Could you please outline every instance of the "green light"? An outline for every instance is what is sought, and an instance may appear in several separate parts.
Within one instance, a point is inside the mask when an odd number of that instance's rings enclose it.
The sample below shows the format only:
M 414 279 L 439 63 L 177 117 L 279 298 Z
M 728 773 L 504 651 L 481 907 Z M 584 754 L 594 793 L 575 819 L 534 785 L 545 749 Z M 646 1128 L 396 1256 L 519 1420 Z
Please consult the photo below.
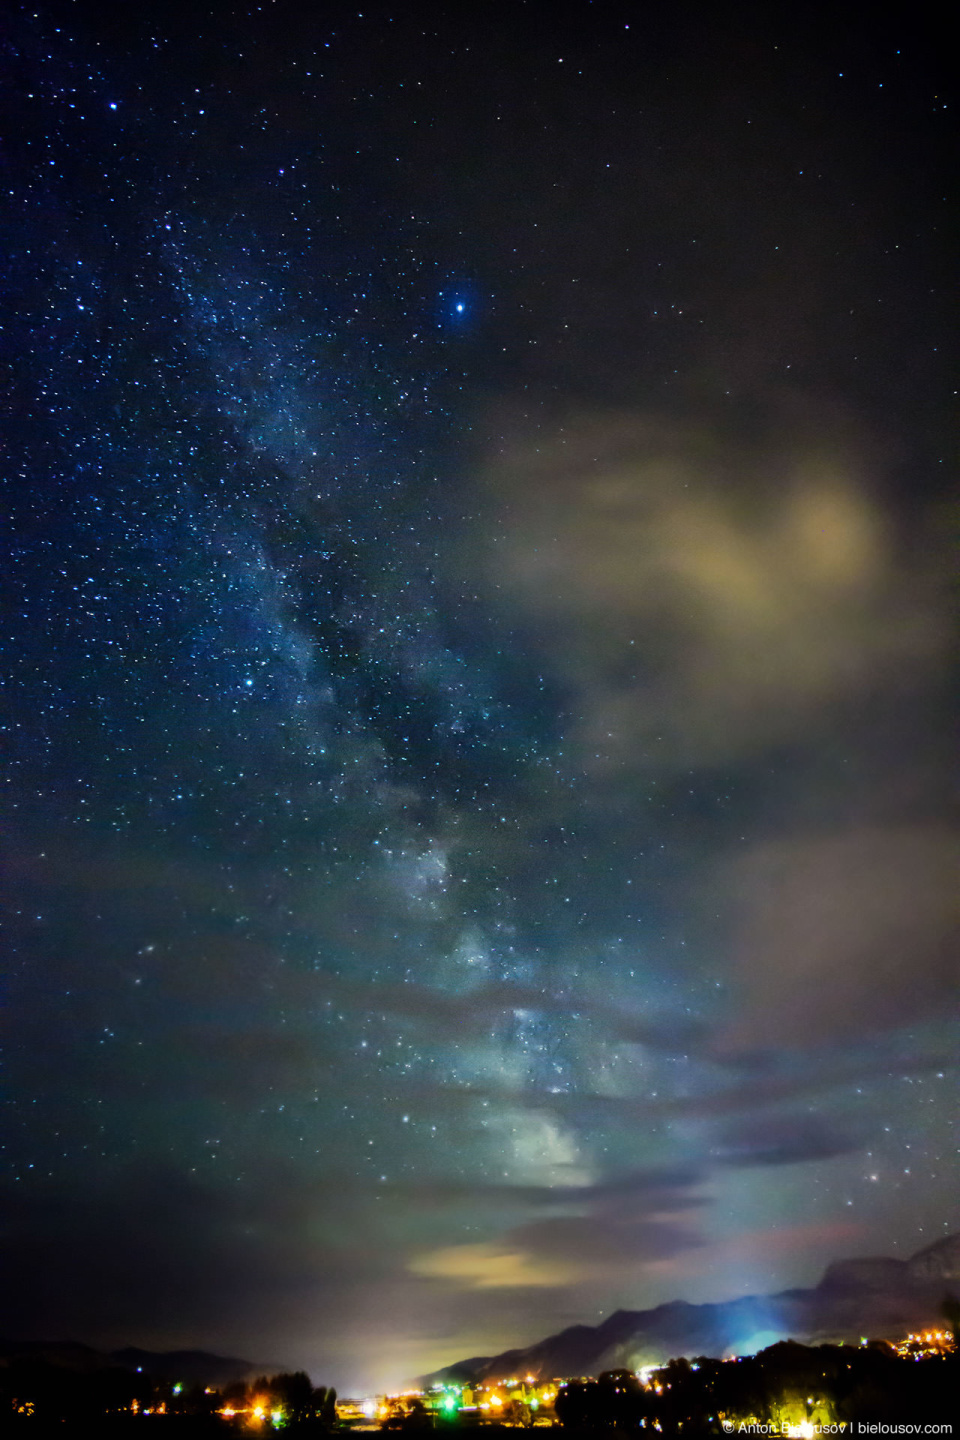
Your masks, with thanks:
M 456 1404 L 456 1400 L 454 1395 L 449 1394 L 444 1397 L 443 1404 L 443 1408 L 448 1411 L 453 1410 Z

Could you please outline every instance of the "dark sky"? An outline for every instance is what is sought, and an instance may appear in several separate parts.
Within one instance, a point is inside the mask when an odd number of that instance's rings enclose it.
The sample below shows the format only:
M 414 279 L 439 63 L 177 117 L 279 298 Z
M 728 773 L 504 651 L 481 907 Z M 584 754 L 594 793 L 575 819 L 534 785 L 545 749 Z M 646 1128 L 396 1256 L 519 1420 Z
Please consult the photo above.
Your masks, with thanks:
M 893 12 L 679 4 L 241 5 L 148 3 L 8 7 L 3 22 L 3 550 L 6 707 L 7 1096 L 0 1334 L 168 1348 L 196 1345 L 307 1369 L 351 1391 L 661 1299 L 716 1299 L 813 1281 L 832 1257 L 912 1251 L 958 1227 L 956 858 L 950 576 L 954 124 L 944 37 L 915 5 Z

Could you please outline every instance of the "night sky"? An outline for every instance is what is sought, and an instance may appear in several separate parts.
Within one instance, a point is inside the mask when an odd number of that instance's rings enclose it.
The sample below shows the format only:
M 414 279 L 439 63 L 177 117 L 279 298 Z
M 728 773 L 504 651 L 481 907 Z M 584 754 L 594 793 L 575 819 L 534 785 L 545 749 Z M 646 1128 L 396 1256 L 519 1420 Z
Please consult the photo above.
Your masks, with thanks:
M 355 1392 L 662 1299 L 720 1299 L 814 1281 L 840 1255 L 907 1254 L 960 1227 L 958 968 L 951 572 L 954 123 L 945 39 L 914 5 L 893 12 L 679 4 L 188 5 L 147 3 L 9 6 L 2 22 L 2 427 L 5 728 L 6 1088 L 0 1334 L 103 1345 L 196 1346 L 295 1367 Z

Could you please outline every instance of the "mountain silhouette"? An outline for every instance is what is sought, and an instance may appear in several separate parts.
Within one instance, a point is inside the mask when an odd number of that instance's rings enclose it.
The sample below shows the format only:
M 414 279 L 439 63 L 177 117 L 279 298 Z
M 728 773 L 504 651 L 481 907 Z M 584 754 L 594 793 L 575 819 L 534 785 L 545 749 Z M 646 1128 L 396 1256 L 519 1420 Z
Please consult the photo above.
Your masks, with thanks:
M 0 1364 L 15 1359 L 39 1360 L 65 1369 L 87 1372 L 113 1367 L 141 1372 L 155 1379 L 218 1388 L 250 1378 L 255 1374 L 272 1373 L 283 1367 L 256 1366 L 245 1360 L 213 1354 L 199 1350 L 182 1350 L 167 1352 L 154 1352 L 132 1347 L 106 1352 L 72 1341 L 16 1341 L 0 1338 Z
M 905 1260 L 883 1257 L 856 1258 L 830 1263 L 817 1286 L 700 1305 L 678 1300 L 641 1311 L 618 1310 L 597 1326 L 575 1325 L 530 1346 L 492 1356 L 467 1358 L 421 1378 L 421 1382 L 499 1380 L 515 1375 L 532 1375 L 539 1379 L 596 1375 L 605 1370 L 660 1364 L 675 1356 L 749 1354 L 785 1338 L 809 1343 L 858 1342 L 861 1337 L 896 1339 L 913 1330 L 943 1325 L 939 1307 L 947 1294 L 960 1295 L 960 1234 L 939 1240 Z

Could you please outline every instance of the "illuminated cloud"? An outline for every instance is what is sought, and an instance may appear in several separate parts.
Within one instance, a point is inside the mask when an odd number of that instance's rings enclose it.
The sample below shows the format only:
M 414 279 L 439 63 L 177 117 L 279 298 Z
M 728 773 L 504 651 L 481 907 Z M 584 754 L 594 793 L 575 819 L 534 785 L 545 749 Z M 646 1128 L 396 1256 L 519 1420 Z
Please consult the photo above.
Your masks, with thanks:
M 569 423 L 552 439 L 506 451 L 483 477 L 501 526 L 488 563 L 495 581 L 520 605 L 545 655 L 575 692 L 582 713 L 577 733 L 580 758 L 596 773 L 654 763 L 711 762 L 802 736 L 837 705 L 927 668 L 941 655 L 947 634 L 936 572 L 912 566 L 898 554 L 891 518 L 863 478 L 863 458 L 844 436 L 814 438 L 808 425 L 793 439 L 747 445 L 703 428 L 615 415 Z
M 584 1268 L 571 1259 L 538 1259 L 521 1250 L 506 1249 L 493 1242 L 450 1246 L 424 1253 L 410 1261 L 409 1267 L 412 1273 L 430 1278 L 456 1281 L 468 1288 L 483 1289 L 522 1288 L 557 1288 L 572 1284 L 585 1276 Z
M 465 1283 L 468 1287 L 486 1289 L 513 1286 L 560 1287 L 640 1275 L 649 1261 L 698 1247 L 702 1240 L 691 1218 L 703 1202 L 699 1190 L 700 1176 L 693 1171 L 653 1169 L 628 1173 L 595 1184 L 518 1187 L 514 1203 L 540 1212 L 486 1242 L 455 1245 L 419 1254 L 409 1263 L 413 1273 Z M 510 1190 L 505 1186 L 500 1192 L 488 1191 L 487 1200 L 509 1203 Z

